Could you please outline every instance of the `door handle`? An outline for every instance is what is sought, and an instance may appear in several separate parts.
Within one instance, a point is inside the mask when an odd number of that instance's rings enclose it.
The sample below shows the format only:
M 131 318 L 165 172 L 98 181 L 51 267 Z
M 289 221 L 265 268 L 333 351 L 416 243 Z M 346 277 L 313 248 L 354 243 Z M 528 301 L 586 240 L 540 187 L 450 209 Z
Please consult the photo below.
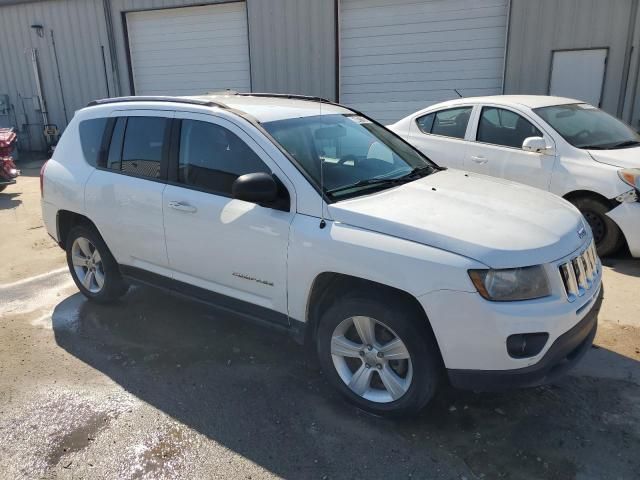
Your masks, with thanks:
M 179 211 L 181 211 L 189 213 L 194 213 L 198 210 L 197 209 L 196 207 L 183 202 L 177 201 L 169 201 L 168 204 L 169 207 Z
M 488 161 L 489 160 L 484 157 L 480 156 L 471 156 L 472 161 L 479 164 L 486 164 Z

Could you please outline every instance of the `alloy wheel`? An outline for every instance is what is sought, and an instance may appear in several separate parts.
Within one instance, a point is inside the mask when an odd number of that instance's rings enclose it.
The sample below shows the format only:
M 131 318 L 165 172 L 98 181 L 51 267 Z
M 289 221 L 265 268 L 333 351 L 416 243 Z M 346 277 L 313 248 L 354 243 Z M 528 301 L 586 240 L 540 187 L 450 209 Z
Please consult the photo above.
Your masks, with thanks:
M 78 280 L 83 286 L 87 290 L 92 293 L 98 293 L 103 289 L 105 278 L 104 269 L 101 257 L 95 245 L 89 240 L 83 237 L 77 237 L 72 245 L 71 257 L 74 270 Z
M 334 330 L 331 341 L 331 353 L 334 366 L 342 381 L 357 395 L 372 402 L 387 403 L 400 399 L 408 390 L 411 385 L 413 372 L 412 363 L 409 351 L 400 337 L 382 322 L 367 316 L 355 316 L 343 320 Z

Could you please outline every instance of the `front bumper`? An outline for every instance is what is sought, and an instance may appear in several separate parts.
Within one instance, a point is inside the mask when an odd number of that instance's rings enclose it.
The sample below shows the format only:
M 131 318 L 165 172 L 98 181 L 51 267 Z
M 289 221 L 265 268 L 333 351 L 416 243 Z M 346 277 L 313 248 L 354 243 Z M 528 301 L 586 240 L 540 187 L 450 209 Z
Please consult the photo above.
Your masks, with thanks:
M 640 257 L 640 202 L 632 202 L 628 203 L 624 202 L 606 214 L 618 225 L 622 231 L 629 247 L 632 257 Z
M 454 387 L 467 390 L 484 391 L 494 391 L 512 388 L 534 386 L 550 382 L 564 374 L 577 363 L 591 346 L 597 330 L 597 318 L 603 296 L 602 288 L 584 318 L 568 331 L 557 338 L 541 359 L 535 364 L 527 367 L 510 370 L 480 370 L 448 369 L 447 372 L 450 382 Z

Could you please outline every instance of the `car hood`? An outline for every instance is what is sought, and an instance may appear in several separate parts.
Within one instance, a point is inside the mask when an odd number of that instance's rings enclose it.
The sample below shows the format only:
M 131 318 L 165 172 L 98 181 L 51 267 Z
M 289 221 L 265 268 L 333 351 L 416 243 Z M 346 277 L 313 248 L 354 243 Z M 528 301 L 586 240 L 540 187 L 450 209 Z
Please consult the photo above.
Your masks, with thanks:
M 587 150 L 593 159 L 599 162 L 618 167 L 625 168 L 640 168 L 640 147 L 636 147 L 632 148 L 626 148 L 614 150 Z
M 578 249 L 586 239 L 579 237 L 578 232 L 584 225 L 581 214 L 571 204 L 547 192 L 504 180 L 450 169 L 438 172 L 421 179 L 384 191 L 331 204 L 328 209 L 335 221 L 420 243 L 459 254 L 477 260 L 492 268 L 504 268 L 533 265 L 554 261 Z

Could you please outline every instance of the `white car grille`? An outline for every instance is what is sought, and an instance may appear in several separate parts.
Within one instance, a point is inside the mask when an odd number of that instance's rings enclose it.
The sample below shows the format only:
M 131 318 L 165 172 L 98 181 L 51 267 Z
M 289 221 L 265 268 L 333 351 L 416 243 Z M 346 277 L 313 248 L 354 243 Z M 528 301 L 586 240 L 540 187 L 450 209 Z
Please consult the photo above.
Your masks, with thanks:
M 568 301 L 573 302 L 578 298 L 584 296 L 593 286 L 600 276 L 601 268 L 601 264 L 596 252 L 595 243 L 592 241 L 588 247 L 575 257 L 566 262 L 559 265 L 560 272 L 563 282 Z

